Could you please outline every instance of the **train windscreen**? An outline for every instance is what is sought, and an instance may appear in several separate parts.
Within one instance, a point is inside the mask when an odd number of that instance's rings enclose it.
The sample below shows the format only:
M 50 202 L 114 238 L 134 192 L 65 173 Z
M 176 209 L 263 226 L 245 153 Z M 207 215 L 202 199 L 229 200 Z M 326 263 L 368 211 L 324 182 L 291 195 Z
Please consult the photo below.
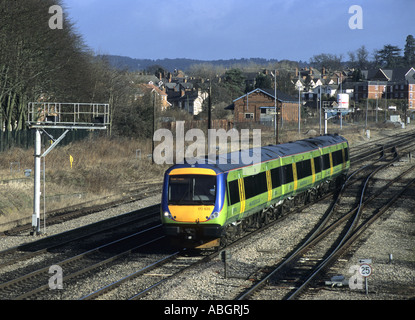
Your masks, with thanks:
M 173 175 L 169 177 L 168 196 L 168 204 L 175 205 L 214 205 L 216 196 L 216 176 L 200 175 Z

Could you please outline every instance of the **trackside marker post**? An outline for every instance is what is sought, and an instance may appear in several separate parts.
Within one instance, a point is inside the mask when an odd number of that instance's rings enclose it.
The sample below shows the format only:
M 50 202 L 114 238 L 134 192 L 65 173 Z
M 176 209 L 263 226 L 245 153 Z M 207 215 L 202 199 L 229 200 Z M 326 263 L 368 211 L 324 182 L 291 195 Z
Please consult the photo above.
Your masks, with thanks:
M 363 262 L 365 263 L 361 263 L 359 270 L 359 274 L 363 277 L 365 278 L 365 287 L 366 295 L 368 295 L 368 278 L 372 273 L 372 268 L 370 264 Z M 361 261 L 364 259 L 360 260 Z M 370 259 L 365 259 L 368 260 Z

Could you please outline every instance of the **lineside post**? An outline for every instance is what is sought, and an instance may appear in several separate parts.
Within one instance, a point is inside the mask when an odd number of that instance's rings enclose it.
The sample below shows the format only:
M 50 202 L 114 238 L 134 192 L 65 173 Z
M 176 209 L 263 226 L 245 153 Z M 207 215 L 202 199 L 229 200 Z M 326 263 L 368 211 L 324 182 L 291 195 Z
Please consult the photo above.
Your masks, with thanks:
M 70 103 L 48 102 L 29 102 L 28 109 L 27 124 L 30 129 L 35 129 L 34 177 L 34 193 L 32 223 L 32 228 L 31 235 L 36 235 L 40 234 L 40 202 L 41 190 L 40 188 L 41 158 L 45 158 L 48 153 L 63 139 L 70 130 L 78 129 L 81 130 L 106 130 L 110 123 L 110 111 L 109 104 L 89 103 Z M 41 151 L 41 130 L 49 136 L 54 142 L 42 155 Z M 64 129 L 65 131 L 56 141 L 45 129 Z
M 40 234 L 40 197 L 41 193 L 40 188 L 40 177 L 41 155 L 41 134 L 40 129 L 36 129 L 35 134 L 35 143 L 34 166 L 34 203 L 32 219 L 32 225 L 33 229 L 32 234 Z

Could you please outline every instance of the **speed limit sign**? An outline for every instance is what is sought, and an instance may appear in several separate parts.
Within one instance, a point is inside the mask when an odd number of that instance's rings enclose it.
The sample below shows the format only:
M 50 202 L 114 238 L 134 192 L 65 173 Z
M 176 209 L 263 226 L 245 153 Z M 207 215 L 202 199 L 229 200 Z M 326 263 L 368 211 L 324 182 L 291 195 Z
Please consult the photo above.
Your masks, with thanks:
M 360 275 L 363 277 L 369 277 L 371 275 L 372 271 L 372 267 L 368 264 L 361 264 L 359 270 Z

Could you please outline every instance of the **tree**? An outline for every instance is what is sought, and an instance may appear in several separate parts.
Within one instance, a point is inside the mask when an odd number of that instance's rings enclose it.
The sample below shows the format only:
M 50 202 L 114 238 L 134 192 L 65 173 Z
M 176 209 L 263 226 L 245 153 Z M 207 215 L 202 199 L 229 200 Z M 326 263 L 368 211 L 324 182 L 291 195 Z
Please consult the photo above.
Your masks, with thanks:
M 270 77 L 267 75 L 263 73 L 259 73 L 255 79 L 255 88 L 268 89 L 273 88 L 273 84 Z
M 367 69 L 369 65 L 369 63 L 368 59 L 369 53 L 364 45 L 362 46 L 356 51 L 357 61 L 357 68 L 362 69 L 360 70 Z
M 323 53 L 318 55 L 314 55 L 310 60 L 310 64 L 317 68 L 321 70 L 323 67 L 328 70 L 333 70 L 331 71 L 339 70 L 342 66 L 342 61 L 343 57 L 342 55 L 328 54 Z
M 411 67 L 415 67 L 415 38 L 412 36 L 414 35 L 408 35 L 406 39 L 406 42 L 404 50 L 404 59 L 406 66 Z
M 232 98 L 233 99 L 234 99 L 242 95 L 244 91 L 245 87 L 245 77 L 240 69 L 234 68 L 236 69 L 231 69 L 226 71 L 224 75 L 224 84 L 229 91 L 230 91 Z
M 401 50 L 398 46 L 394 46 L 390 44 L 386 45 L 385 45 L 383 49 L 375 51 L 375 59 L 379 67 L 388 68 L 394 68 L 398 67 L 402 65 L 402 57 L 400 56 Z
M 63 9 L 63 28 L 54 29 L 49 26 L 49 22 L 52 16 L 49 12 L 49 8 L 54 5 L 60 5 L 60 0 L 0 0 L 0 120 L 0 128 L 5 127 L 7 131 L 17 131 L 25 129 L 28 102 L 35 101 L 95 102 L 105 103 L 110 102 L 112 111 L 119 100 L 119 94 L 126 85 L 125 81 L 118 85 L 121 74 L 103 63 L 92 54 L 84 43 L 81 36 L 76 33 L 72 24 L 67 18 Z
M 364 70 L 362 69 L 367 69 L 370 65 L 370 63 L 368 59 L 369 53 L 364 45 L 361 46 L 361 47 L 354 52 L 348 52 L 349 57 L 350 67 L 359 69 Z

